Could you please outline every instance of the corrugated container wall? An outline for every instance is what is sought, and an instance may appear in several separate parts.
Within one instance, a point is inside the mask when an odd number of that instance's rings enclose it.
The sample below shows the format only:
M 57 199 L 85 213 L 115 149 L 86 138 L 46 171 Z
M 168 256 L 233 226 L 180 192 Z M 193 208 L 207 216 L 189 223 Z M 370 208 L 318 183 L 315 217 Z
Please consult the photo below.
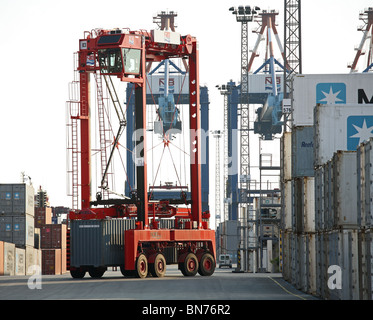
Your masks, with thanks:
M 291 163 L 292 159 L 292 145 L 291 147 L 292 139 L 292 133 L 290 132 L 284 132 L 282 137 L 281 138 L 281 143 L 283 152 L 281 155 L 281 176 L 283 183 L 292 179 L 292 175 L 291 171 L 292 167 Z
M 34 216 L 34 190 L 32 186 L 25 184 L 0 184 L 0 215 L 23 215 L 27 214 L 33 216 Z
M 124 230 L 135 229 L 135 219 L 112 219 L 108 220 L 71 220 L 70 239 L 70 265 L 73 266 L 119 266 L 124 264 Z
M 13 243 L 19 246 L 23 247 L 27 245 L 34 246 L 34 219 L 31 215 L 17 216 L 12 216 L 9 215 L 5 216 L 0 216 L 0 240 L 3 241 Z
M 331 159 L 333 155 L 337 150 L 348 151 L 356 151 L 358 146 L 363 140 L 373 136 L 373 133 L 368 133 L 364 128 L 373 126 L 373 110 L 372 105 L 355 104 L 357 105 L 317 105 L 315 108 L 315 138 L 314 140 L 315 160 L 314 164 L 316 167 L 324 164 Z
M 350 74 L 303 74 L 295 75 L 292 80 L 292 92 L 293 126 L 312 126 L 314 123 L 313 114 L 313 110 L 316 104 L 365 104 L 370 103 L 373 95 L 373 73 Z
M 356 151 L 337 151 L 333 157 L 333 182 L 334 196 L 332 205 L 334 209 L 334 217 L 333 215 L 334 220 L 333 227 L 338 229 L 340 226 L 347 227 L 358 227 L 357 208 L 357 187 L 356 164 Z
M 358 219 L 362 227 L 370 228 L 372 227 L 373 211 L 373 168 L 372 170 L 373 162 L 373 138 L 371 138 L 363 143 L 362 143 L 357 151 L 357 178 L 358 200 Z
M 300 127 L 292 127 L 291 138 L 292 153 L 291 151 L 292 158 L 291 165 L 291 174 L 293 178 L 302 177 L 314 177 L 314 126 L 302 126 Z

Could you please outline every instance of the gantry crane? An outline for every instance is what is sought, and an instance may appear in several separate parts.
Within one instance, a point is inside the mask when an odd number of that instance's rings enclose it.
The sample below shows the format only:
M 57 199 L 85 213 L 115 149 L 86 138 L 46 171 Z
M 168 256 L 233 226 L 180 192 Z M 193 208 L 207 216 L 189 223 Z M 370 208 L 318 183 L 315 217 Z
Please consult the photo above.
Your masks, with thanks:
M 215 269 L 215 231 L 210 229 L 208 225 L 209 213 L 203 213 L 201 206 L 201 156 L 199 58 L 197 39 L 190 35 L 183 36 L 171 30 L 133 31 L 126 29 L 111 30 L 97 29 L 91 32 L 85 32 L 84 38 L 79 40 L 78 64 L 77 69 L 79 73 L 79 100 L 70 111 L 72 137 L 73 161 L 77 162 L 80 156 L 80 180 L 77 184 L 77 170 L 73 171 L 75 187 L 80 189 L 80 208 L 70 212 L 69 217 L 72 222 L 79 220 L 98 220 L 114 218 L 136 218 L 136 228 L 124 231 L 125 246 L 124 251 L 124 258 L 120 266 L 124 274 L 131 272 L 142 278 L 147 276 L 149 263 L 155 271 L 153 275 L 163 276 L 166 269 L 163 251 L 168 248 L 177 249 L 177 262 L 182 273 L 186 276 L 194 276 L 197 272 L 205 276 L 212 275 Z M 186 62 L 189 75 L 190 184 L 191 200 L 184 199 L 184 202 L 160 201 L 150 201 L 148 192 L 147 165 L 146 108 L 146 71 L 151 63 L 164 61 L 172 58 L 181 58 Z M 134 135 L 135 141 L 136 189 L 131 198 L 113 199 L 104 199 L 98 191 L 95 201 L 91 197 L 91 135 L 90 77 L 92 73 L 113 82 L 116 78 L 122 81 L 134 84 L 135 108 L 135 120 Z M 72 250 L 70 260 L 70 272 L 73 277 L 83 277 L 88 268 L 94 276 L 103 275 L 106 265 L 98 266 L 79 265 Z M 126 124 L 125 113 L 117 103 L 117 99 L 112 96 L 119 122 L 119 128 L 113 144 L 112 151 L 116 147 Z M 174 228 L 160 229 L 158 219 L 175 217 Z M 170 142 L 169 135 L 163 134 L 164 149 L 168 147 Z M 105 188 L 105 169 L 100 188 Z M 71 243 L 78 241 L 79 237 L 71 237 Z M 76 163 L 74 169 L 79 167 Z

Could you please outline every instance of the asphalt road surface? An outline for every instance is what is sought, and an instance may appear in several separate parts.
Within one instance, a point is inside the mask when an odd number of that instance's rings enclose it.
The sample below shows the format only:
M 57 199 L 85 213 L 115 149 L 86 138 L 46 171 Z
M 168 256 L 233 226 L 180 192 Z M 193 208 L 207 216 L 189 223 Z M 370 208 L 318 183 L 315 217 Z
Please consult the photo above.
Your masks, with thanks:
M 175 265 L 168 265 L 165 278 L 155 278 L 149 277 L 145 279 L 129 278 L 124 278 L 120 272 L 108 270 L 101 279 L 93 279 L 88 274 L 82 279 L 73 279 L 69 273 L 54 276 L 44 275 L 40 278 L 27 276 L 0 276 L 0 300 L 58 300 L 62 299 L 73 300 L 77 299 L 90 300 L 100 300 L 104 299 L 111 300 L 146 300 L 155 301 L 178 300 L 198 301 L 215 300 L 311 300 L 316 298 L 297 290 L 283 279 L 281 274 L 259 273 L 232 273 L 232 269 L 217 269 L 211 277 L 203 277 L 198 274 L 194 277 L 184 277 Z

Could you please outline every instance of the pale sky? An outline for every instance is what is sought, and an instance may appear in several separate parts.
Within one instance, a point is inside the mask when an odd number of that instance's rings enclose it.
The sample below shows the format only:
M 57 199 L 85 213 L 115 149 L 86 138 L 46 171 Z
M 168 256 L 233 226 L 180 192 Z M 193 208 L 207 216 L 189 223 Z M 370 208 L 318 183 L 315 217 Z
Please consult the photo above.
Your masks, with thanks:
M 1 67 L 0 88 L 0 183 L 19 183 L 22 170 L 31 177 L 34 187 L 42 186 L 48 192 L 51 206 L 71 206 L 71 199 L 66 194 L 66 129 L 65 104 L 68 99 L 68 83 L 73 80 L 73 53 L 78 50 L 78 40 L 83 37 L 83 32 L 98 28 L 128 27 L 132 30 L 144 29 L 149 30 L 156 28 L 151 19 L 160 11 L 172 10 L 177 12 L 177 31 L 183 35 L 190 34 L 198 38 L 200 53 L 200 85 L 207 85 L 210 93 L 210 130 L 223 129 L 223 98 L 214 86 L 226 83 L 231 79 L 240 82 L 240 25 L 228 9 L 244 3 L 236 0 L 228 1 L 149 1 L 96 1 L 0 0 L 0 27 L 1 31 L 0 54 Z M 348 73 L 347 63 L 353 61 L 355 54 L 354 47 L 360 43 L 363 33 L 358 31 L 359 22 L 359 12 L 372 5 L 372 1 L 364 0 L 353 1 L 345 0 L 302 1 L 303 73 Z M 278 30 L 283 43 L 283 27 L 284 1 L 274 0 L 263 0 L 252 4 L 262 8 L 279 10 Z M 214 208 L 214 193 L 215 157 L 210 156 L 210 209 Z M 257 36 L 250 32 L 249 47 L 253 47 Z M 261 56 L 255 60 L 258 67 L 265 59 Z M 210 151 L 214 153 L 215 141 L 211 138 Z M 254 22 L 248 30 L 257 26 Z

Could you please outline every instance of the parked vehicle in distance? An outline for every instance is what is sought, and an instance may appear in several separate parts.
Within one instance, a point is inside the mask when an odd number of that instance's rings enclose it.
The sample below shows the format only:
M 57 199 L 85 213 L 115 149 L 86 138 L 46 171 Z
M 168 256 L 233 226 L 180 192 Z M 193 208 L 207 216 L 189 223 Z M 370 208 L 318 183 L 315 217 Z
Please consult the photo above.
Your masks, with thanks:
M 232 268 L 232 256 L 228 254 L 220 254 L 219 257 L 219 268 L 226 267 Z

